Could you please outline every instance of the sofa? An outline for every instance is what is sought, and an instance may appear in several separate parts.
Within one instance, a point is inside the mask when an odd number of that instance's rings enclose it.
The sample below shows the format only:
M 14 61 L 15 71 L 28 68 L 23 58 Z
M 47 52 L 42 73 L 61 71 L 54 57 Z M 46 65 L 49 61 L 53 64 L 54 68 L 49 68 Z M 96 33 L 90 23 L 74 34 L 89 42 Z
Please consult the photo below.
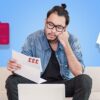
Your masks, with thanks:
M 92 91 L 90 96 L 89 100 L 100 100 L 100 67 L 86 67 L 85 69 L 85 73 L 91 76 L 91 77 L 93 81 Z M 7 96 L 5 86 L 5 81 L 7 78 L 7 77 L 12 73 L 5 68 L 7 67 L 0 67 L 0 100 L 7 100 Z M 72 100 L 72 98 L 65 98 L 65 100 Z

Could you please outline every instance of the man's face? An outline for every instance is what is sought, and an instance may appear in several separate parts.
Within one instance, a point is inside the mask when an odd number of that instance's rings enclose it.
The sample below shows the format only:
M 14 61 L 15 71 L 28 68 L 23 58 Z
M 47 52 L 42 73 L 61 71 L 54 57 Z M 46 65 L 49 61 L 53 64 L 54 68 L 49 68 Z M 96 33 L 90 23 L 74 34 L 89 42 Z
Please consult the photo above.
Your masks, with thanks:
M 48 18 L 47 20 L 46 18 L 45 25 L 45 32 L 46 36 L 49 41 L 53 41 L 57 40 L 56 32 L 58 34 L 59 34 L 63 33 L 66 29 L 65 21 L 66 21 L 64 16 L 58 16 L 57 13 L 52 13 Z

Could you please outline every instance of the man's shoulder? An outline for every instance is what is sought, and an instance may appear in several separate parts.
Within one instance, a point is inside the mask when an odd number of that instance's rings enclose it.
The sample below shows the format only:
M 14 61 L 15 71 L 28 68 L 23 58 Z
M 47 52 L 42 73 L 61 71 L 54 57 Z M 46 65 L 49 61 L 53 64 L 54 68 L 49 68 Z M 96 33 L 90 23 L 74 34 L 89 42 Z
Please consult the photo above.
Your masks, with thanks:
M 40 37 L 44 35 L 44 30 L 38 30 L 28 35 L 29 38 L 35 38 Z
M 72 42 L 78 41 L 78 37 L 76 35 L 69 33 L 69 41 Z

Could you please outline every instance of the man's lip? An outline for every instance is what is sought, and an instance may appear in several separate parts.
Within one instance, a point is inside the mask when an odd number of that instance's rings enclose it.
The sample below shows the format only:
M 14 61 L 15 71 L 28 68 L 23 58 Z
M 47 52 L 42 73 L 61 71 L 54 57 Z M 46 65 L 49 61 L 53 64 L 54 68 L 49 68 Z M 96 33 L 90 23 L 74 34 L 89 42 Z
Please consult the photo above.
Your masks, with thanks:
M 49 35 L 49 37 L 58 37 L 55 35 Z
M 49 34 L 51 36 L 55 36 L 57 35 L 53 35 Z
M 57 36 L 55 34 L 49 33 L 51 34 L 47 34 L 50 36 Z

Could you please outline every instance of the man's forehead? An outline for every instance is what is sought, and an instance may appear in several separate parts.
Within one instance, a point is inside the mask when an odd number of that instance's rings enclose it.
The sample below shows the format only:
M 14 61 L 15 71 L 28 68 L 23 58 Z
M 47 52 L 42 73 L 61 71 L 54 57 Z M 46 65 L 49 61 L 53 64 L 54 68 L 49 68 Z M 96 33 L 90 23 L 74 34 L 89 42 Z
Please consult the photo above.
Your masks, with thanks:
M 47 21 L 53 22 L 55 25 L 61 25 L 65 26 L 65 23 L 66 21 L 64 16 L 60 16 L 56 14 L 58 13 L 53 13 L 48 17 Z

